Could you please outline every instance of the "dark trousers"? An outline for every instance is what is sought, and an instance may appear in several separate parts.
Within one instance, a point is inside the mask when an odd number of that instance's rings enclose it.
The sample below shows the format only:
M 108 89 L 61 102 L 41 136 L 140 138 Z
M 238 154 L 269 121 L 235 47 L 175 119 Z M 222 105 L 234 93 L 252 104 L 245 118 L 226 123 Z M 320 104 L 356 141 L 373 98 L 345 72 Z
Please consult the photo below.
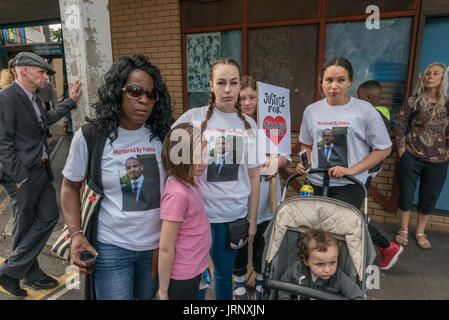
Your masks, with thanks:
M 417 207 L 418 212 L 425 214 L 431 214 L 434 209 L 444 185 L 446 179 L 448 167 L 448 162 L 437 164 L 430 163 L 422 161 L 407 151 L 405 151 L 397 165 L 397 175 L 399 190 L 399 196 L 397 205 L 402 211 L 407 211 L 412 209 L 415 191 L 418 179 L 420 179 L 419 194 L 419 199 Z
M 352 184 L 342 186 L 334 187 L 329 187 L 328 193 L 328 197 L 340 200 L 350 204 L 354 206 L 355 208 L 360 209 L 363 201 L 363 191 L 358 185 Z M 368 230 L 374 245 L 378 246 L 384 249 L 390 246 L 390 241 L 381 234 L 375 227 L 368 223 Z M 316 195 L 322 195 L 322 187 L 312 185 L 314 189 Z
M 270 221 L 266 221 L 257 225 L 257 231 L 253 241 L 252 248 L 252 256 L 253 268 L 256 273 L 261 273 L 262 265 L 262 259 L 265 243 L 263 235 Z M 236 276 L 242 276 L 246 275 L 247 271 L 248 259 L 248 244 L 244 244 L 246 245 L 239 249 L 234 263 L 233 270 L 233 274 Z
M 18 190 L 15 182 L 5 181 L 1 182 L 8 194 L 13 217 L 12 249 L 12 253 L 9 257 L 0 267 L 0 274 L 5 275 L 18 279 L 37 280 L 43 273 L 38 264 L 37 258 L 47 241 L 57 222 L 59 217 L 59 213 L 56 201 L 56 193 L 47 172 L 45 162 L 30 169 L 28 179 Z
M 185 280 L 178 280 L 170 279 L 170 282 L 168 290 L 168 295 L 170 300 L 198 300 L 199 292 L 199 287 L 202 275 L 202 273 L 197 276 L 193 278 Z

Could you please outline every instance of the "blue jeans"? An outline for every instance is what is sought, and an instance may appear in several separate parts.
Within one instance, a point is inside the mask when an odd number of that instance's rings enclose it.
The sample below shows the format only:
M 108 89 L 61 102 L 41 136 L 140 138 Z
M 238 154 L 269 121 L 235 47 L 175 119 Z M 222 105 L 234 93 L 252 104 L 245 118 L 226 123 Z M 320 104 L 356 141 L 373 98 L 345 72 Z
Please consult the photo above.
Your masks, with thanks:
M 234 261 L 237 254 L 237 250 L 230 250 L 226 248 L 227 230 L 227 223 L 211 223 L 212 243 L 210 254 L 214 263 L 214 291 L 216 300 L 232 300 L 232 277 Z
M 158 278 L 152 280 L 152 270 L 153 250 L 141 251 L 132 251 L 109 244 L 98 242 L 96 249 L 99 254 L 96 260 L 95 265 L 94 277 L 96 294 L 98 300 L 150 300 L 154 298 L 158 287 Z

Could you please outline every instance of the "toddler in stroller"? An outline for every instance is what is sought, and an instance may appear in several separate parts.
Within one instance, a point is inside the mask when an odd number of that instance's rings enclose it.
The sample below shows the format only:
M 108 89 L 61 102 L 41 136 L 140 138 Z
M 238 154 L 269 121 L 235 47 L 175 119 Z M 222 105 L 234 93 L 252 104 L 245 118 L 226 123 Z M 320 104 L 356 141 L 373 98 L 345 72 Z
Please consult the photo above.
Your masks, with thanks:
M 274 217 L 264 234 L 266 246 L 264 251 L 262 268 L 264 275 L 263 287 L 261 300 L 276 300 L 283 297 L 280 291 L 309 298 L 331 300 L 361 298 L 366 296 L 367 288 L 366 281 L 368 276 L 366 268 L 373 263 L 376 253 L 367 226 L 367 202 L 368 194 L 363 183 L 352 177 L 347 177 L 363 189 L 365 201 L 364 214 L 348 203 L 332 198 L 320 196 L 294 196 L 286 199 L 286 191 L 289 183 L 298 175 L 289 176 L 284 187 L 282 202 L 278 207 Z M 339 242 L 340 247 L 338 261 L 338 268 L 348 276 L 350 281 L 356 284 L 362 292 L 356 294 L 340 292 L 332 292 L 320 290 L 313 285 L 307 286 L 303 281 L 300 285 L 297 281 L 289 281 L 286 274 L 283 281 L 282 277 L 288 269 L 298 262 L 297 248 L 299 242 L 310 229 L 317 229 L 326 231 Z M 320 171 L 320 169 L 311 169 L 311 171 Z
M 340 246 L 337 240 L 329 233 L 323 230 L 309 229 L 303 236 L 298 245 L 297 253 L 299 260 L 288 269 L 281 278 L 282 282 L 293 283 L 333 293 L 340 294 L 344 297 L 351 299 L 364 299 L 364 294 L 357 284 L 342 271 L 338 264 L 340 253 Z M 279 295 L 279 300 L 290 300 L 294 299 L 307 300 L 311 298 L 285 292 L 280 290 Z

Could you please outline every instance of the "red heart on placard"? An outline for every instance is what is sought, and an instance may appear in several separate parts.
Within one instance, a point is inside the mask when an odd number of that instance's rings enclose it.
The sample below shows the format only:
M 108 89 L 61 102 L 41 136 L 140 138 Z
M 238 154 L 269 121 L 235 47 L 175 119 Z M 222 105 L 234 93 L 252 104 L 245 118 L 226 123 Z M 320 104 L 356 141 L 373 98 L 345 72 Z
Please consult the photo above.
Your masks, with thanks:
M 276 116 L 278 117 L 274 118 L 271 116 L 267 116 L 263 121 L 263 128 L 268 138 L 277 146 L 283 138 L 287 132 L 287 128 L 285 119 L 281 116 Z M 271 130 L 276 129 L 278 129 L 277 133 L 276 133 Z

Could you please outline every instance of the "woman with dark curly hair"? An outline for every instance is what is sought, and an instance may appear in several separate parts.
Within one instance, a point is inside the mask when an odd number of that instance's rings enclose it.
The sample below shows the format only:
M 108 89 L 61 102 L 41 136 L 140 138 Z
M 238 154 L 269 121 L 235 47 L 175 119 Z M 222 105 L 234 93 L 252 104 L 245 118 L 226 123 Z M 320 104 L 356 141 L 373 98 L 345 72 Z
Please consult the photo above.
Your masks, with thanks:
M 98 89 L 99 101 L 93 105 L 95 109 L 95 117 L 75 133 L 63 173 L 64 177 L 61 193 L 61 202 L 68 231 L 72 241 L 70 257 L 71 261 L 82 273 L 89 274 L 86 281 L 88 289 L 84 298 L 111 299 L 154 299 L 158 285 L 155 270 L 157 270 L 157 252 L 161 229 L 160 214 L 160 197 L 165 181 L 165 173 L 161 164 L 162 142 L 173 121 L 169 95 L 161 77 L 159 69 L 143 56 L 136 55 L 129 57 L 120 57 L 104 76 L 104 84 Z M 90 188 L 92 183 L 105 194 L 98 211 L 94 212 L 90 227 L 85 232 L 81 229 L 80 208 L 80 189 L 85 179 Z M 80 261 L 79 254 L 82 250 L 87 250 L 96 257 L 95 271 L 88 270 L 85 262 Z

